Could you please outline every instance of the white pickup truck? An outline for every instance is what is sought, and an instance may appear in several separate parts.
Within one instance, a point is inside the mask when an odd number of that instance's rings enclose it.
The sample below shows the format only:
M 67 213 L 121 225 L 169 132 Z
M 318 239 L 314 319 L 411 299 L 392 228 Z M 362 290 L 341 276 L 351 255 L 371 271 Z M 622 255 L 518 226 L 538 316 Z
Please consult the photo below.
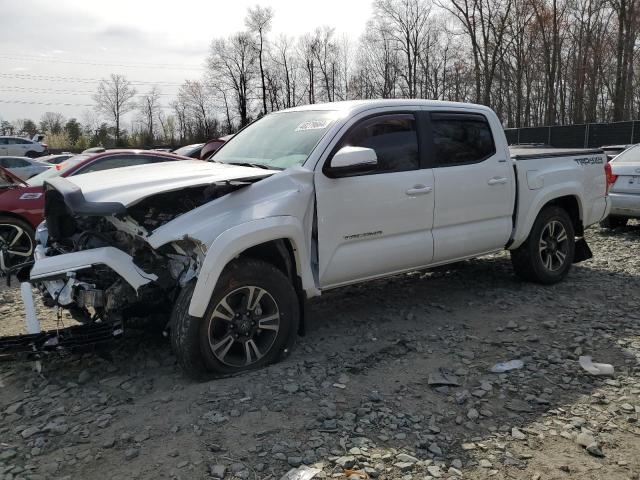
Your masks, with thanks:
M 549 285 L 564 279 L 572 264 L 591 256 L 583 237 L 585 228 L 608 216 L 605 156 L 600 150 L 571 151 L 528 148 L 510 151 L 496 113 L 484 106 L 421 100 L 374 100 L 304 106 L 267 115 L 244 129 L 216 153 L 211 162 L 188 161 L 125 168 L 51 180 L 46 184 L 45 222 L 37 229 L 37 246 L 29 280 L 40 287 L 46 304 L 67 307 L 79 321 L 122 326 L 128 319 L 158 312 L 172 312 L 167 325 L 176 356 L 186 372 L 196 378 L 230 374 L 268 364 L 288 354 L 302 325 L 305 300 L 335 287 L 459 261 L 507 249 L 511 251 L 514 269 L 521 278 Z

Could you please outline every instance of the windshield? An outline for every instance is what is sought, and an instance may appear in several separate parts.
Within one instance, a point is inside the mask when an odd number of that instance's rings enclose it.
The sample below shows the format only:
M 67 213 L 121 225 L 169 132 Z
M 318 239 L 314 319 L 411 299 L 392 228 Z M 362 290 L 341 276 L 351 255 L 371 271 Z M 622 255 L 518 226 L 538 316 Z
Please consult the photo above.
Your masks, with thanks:
M 30 186 L 42 186 L 44 181 L 53 177 L 59 176 L 68 170 L 83 162 L 91 156 L 89 155 L 77 155 L 55 165 L 41 173 L 30 178 L 25 182 Z
M 634 145 L 621 153 L 615 157 L 610 161 L 617 163 L 632 163 L 630 162 L 640 163 L 640 149 L 638 148 L 640 145 Z
M 278 169 L 284 169 L 289 167 L 303 164 L 336 117 L 336 111 L 294 111 L 267 115 L 249 126 L 234 136 L 232 140 L 215 153 L 211 160 L 219 162 L 241 164 L 253 164 Z
M 190 145 L 184 146 L 173 151 L 172 153 L 177 154 L 175 155 L 187 156 L 195 150 L 202 148 L 204 144 L 194 144 Z

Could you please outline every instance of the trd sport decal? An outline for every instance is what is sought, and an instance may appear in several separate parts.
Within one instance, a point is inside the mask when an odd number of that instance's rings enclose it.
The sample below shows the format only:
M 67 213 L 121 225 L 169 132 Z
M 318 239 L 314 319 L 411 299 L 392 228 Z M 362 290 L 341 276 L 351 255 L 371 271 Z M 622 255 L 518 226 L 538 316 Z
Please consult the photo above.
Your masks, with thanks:
M 375 231 L 373 232 L 367 232 L 349 235 L 345 235 L 344 238 L 346 240 L 358 239 L 376 236 L 381 236 L 383 233 L 383 231 Z

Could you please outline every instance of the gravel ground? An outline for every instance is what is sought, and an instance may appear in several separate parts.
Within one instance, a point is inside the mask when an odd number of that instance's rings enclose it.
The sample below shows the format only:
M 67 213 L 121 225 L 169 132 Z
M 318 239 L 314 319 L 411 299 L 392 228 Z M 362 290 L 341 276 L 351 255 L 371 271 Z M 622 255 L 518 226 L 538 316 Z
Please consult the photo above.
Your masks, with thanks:
M 0 363 L 0 479 L 87 478 L 123 479 L 204 478 L 279 479 L 292 468 L 309 465 L 316 478 L 387 479 L 471 478 L 520 479 L 638 479 L 640 474 L 640 223 L 612 233 L 593 228 L 587 234 L 595 258 L 575 267 L 566 281 L 550 288 L 524 283 L 514 278 L 507 255 L 496 255 L 425 273 L 416 273 L 332 292 L 313 302 L 307 332 L 287 361 L 242 376 L 199 384 L 186 380 L 176 366 L 167 341 L 149 332 L 133 331 L 114 348 L 110 361 L 91 355 L 46 359 L 39 374 L 30 363 L 12 361 Z M 0 324 L 15 330 L 21 323 L 18 293 L 7 289 L 1 295 Z M 582 354 L 615 366 L 614 377 L 594 377 L 581 369 L 577 360 Z M 489 372 L 496 362 L 521 359 L 525 367 L 500 374 Z

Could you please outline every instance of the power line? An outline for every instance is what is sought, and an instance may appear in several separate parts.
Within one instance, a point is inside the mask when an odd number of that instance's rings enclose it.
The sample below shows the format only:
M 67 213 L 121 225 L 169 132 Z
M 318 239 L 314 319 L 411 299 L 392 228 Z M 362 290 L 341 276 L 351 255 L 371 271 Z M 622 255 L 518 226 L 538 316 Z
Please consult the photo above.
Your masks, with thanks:
M 13 100 L 0 100 L 0 103 L 11 104 L 37 105 L 50 106 L 63 106 L 86 107 L 95 107 L 95 105 L 91 104 L 63 103 L 65 102 L 39 102 L 35 101 Z
M 7 55 L 0 55 L 0 58 L 10 60 L 30 62 L 47 62 L 96 66 L 135 68 L 150 68 L 176 70 L 196 70 L 201 71 L 205 69 L 202 66 L 188 65 L 153 63 L 139 63 L 135 64 L 125 63 L 103 63 L 90 61 L 76 60 L 67 60 L 54 58 L 33 56 L 23 55 L 19 56 Z
M 0 91 L 20 93 L 42 94 L 59 95 L 93 95 L 96 91 L 59 89 L 55 89 L 44 87 L 40 88 L 36 87 L 6 86 L 0 86 Z M 158 93 L 158 96 L 167 96 L 174 97 L 176 94 L 162 93 Z M 145 96 L 145 93 L 136 93 L 136 96 Z
M 81 104 L 77 103 L 55 102 L 40 102 L 36 101 L 16 100 L 4 100 L 0 99 L 0 103 L 9 104 L 35 105 L 48 106 L 57 106 L 80 107 L 89 107 L 94 108 L 97 106 L 94 104 Z M 158 106 L 164 109 L 170 109 L 172 106 L 163 105 Z
M 0 78 L 7 78 L 23 80 L 61 82 L 95 84 L 99 83 L 104 79 L 87 77 L 63 76 L 40 75 L 36 74 L 12 73 L 0 73 Z M 142 85 L 175 86 L 182 86 L 182 84 L 162 81 L 149 81 L 133 80 L 128 82 L 134 85 Z

